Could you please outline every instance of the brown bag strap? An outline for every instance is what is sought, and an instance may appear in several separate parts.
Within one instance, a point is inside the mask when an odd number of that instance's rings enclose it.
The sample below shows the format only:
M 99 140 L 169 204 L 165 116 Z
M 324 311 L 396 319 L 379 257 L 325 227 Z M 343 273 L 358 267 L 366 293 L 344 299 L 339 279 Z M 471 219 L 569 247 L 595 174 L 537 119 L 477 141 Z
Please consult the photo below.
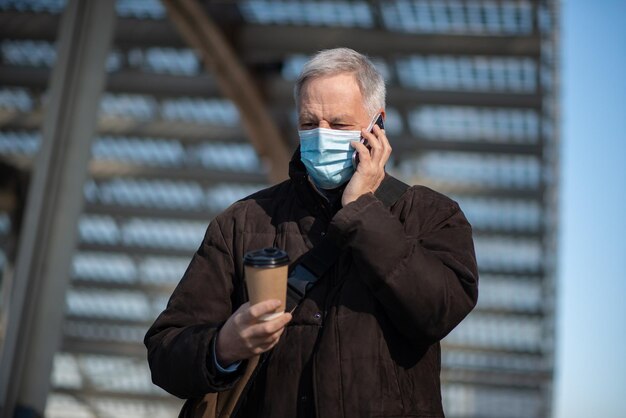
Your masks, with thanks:
M 231 418 L 238 401 L 249 382 L 259 363 L 260 356 L 258 355 L 249 359 L 246 366 L 246 369 L 233 388 L 228 391 L 207 393 L 201 398 L 188 399 L 185 403 L 179 414 L 179 418 Z
M 220 393 L 217 397 L 216 416 L 220 418 L 230 418 L 238 402 L 238 401 L 256 369 L 258 365 L 260 357 L 259 354 L 249 359 L 244 373 L 233 388 L 229 391 Z M 210 418 L 211 416 L 204 415 L 203 418 Z

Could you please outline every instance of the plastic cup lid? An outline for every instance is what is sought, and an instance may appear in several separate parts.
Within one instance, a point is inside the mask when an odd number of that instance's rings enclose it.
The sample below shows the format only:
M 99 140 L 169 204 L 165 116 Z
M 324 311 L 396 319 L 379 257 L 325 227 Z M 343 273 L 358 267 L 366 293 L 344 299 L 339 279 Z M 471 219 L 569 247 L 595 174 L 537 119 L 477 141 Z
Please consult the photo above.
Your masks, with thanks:
M 289 263 L 289 258 L 287 253 L 279 248 L 269 247 L 263 249 L 249 252 L 244 255 L 244 265 L 254 267 L 278 267 L 283 266 Z

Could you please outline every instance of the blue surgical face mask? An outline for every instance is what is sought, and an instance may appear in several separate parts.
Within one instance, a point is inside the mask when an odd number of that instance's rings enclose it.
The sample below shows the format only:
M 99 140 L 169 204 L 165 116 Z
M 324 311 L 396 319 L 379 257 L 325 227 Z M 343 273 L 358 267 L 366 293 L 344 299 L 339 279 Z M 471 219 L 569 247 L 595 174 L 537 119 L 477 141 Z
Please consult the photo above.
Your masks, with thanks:
M 324 189 L 333 189 L 347 182 L 355 172 L 352 162 L 352 155 L 354 151 L 350 144 L 353 141 L 360 141 L 361 131 L 338 130 L 323 128 L 315 128 L 317 129 L 299 130 L 301 159 L 305 166 L 310 177 L 317 186 Z

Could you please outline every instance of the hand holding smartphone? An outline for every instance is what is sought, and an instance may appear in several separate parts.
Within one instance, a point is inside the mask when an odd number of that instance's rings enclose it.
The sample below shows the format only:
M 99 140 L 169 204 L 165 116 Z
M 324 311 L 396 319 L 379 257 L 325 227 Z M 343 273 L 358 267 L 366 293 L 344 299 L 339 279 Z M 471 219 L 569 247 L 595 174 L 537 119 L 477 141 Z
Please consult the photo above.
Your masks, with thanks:
M 380 129 L 384 129 L 384 125 L 382 113 L 378 113 L 372 120 L 367 130 L 373 133 L 373 129 L 375 125 L 379 125 Z M 358 152 L 356 149 L 353 153 L 352 158 L 353 167 L 356 169 L 359 163 L 359 157 Z M 368 149 L 372 148 L 367 144 L 367 140 L 361 135 L 360 142 L 364 144 Z

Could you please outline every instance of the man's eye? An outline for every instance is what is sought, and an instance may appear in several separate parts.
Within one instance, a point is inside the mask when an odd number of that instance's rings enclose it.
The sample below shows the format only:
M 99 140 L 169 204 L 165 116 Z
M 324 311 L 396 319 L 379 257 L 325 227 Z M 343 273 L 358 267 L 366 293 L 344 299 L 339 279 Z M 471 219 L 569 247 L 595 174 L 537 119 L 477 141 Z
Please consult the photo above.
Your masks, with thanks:
M 302 123 L 300 124 L 300 128 L 305 130 L 310 129 L 312 129 L 316 126 L 312 123 L 306 122 L 308 123 Z

